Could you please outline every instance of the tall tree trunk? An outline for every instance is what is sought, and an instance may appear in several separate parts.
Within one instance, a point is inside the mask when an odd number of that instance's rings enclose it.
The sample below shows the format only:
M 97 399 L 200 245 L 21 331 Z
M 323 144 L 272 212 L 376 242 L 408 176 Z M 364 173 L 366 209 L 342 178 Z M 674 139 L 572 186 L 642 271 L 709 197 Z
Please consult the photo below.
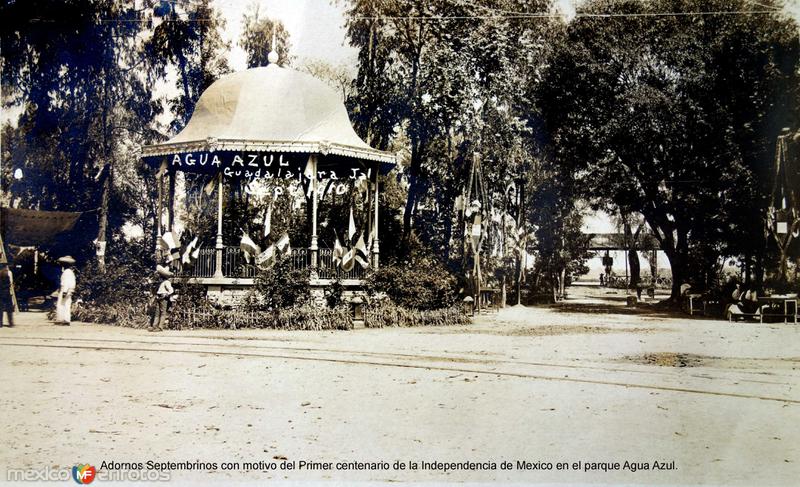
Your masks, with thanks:
M 112 171 L 110 166 L 103 182 L 98 234 L 97 237 L 97 261 L 99 272 L 105 272 L 105 258 L 107 231 L 109 204 L 109 195 L 111 183 L 111 177 Z
M 751 282 L 752 259 L 749 253 L 744 255 L 743 264 L 744 270 L 743 268 L 745 279 L 745 286 L 749 286 Z
M 641 268 L 639 260 L 638 252 L 634 248 L 630 248 L 627 253 L 629 253 L 627 257 L 629 262 L 630 274 L 630 288 L 635 290 L 639 286 L 641 278 Z
M 451 202 L 448 209 L 445 214 L 444 219 L 444 253 L 443 255 L 445 263 L 449 263 L 451 254 L 451 242 L 453 230 L 453 221 L 452 217 L 454 205 Z
M 636 235 L 634 235 L 629 224 L 627 222 L 623 224 L 624 240 L 626 247 L 628 265 L 630 272 L 629 289 L 635 289 L 638 287 L 640 279 L 640 265 L 637 251 L 636 250 L 636 241 L 641 229 L 641 225 L 637 230 Z
M 688 269 L 688 244 L 686 231 L 679 228 L 677 231 L 677 240 L 674 246 L 666 253 L 669 260 L 672 272 L 672 286 L 670 300 L 677 302 L 680 298 L 680 287 L 687 279 L 689 274 Z
M 416 136 L 412 136 L 411 162 L 409 172 L 409 186 L 403 221 L 403 239 L 407 244 L 411 231 L 412 217 L 416 202 L 419 183 L 419 173 L 421 168 L 422 158 L 420 152 L 420 143 Z

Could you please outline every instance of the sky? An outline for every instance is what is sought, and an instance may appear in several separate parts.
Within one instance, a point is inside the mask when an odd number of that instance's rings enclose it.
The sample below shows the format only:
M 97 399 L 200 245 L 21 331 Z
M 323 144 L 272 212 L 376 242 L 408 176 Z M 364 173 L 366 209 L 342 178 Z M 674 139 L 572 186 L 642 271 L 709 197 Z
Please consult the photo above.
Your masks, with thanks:
M 346 64 L 355 66 L 356 58 L 356 50 L 348 45 L 345 40 L 345 20 L 343 14 L 346 6 L 344 1 L 318 0 L 214 0 L 215 4 L 226 20 L 225 39 L 231 41 L 232 50 L 229 61 L 235 71 L 247 68 L 245 54 L 238 44 L 242 29 L 242 18 L 251 6 L 259 5 L 259 14 L 282 22 L 290 34 L 291 54 L 298 57 L 298 63 L 312 59 L 322 59 L 334 65 Z

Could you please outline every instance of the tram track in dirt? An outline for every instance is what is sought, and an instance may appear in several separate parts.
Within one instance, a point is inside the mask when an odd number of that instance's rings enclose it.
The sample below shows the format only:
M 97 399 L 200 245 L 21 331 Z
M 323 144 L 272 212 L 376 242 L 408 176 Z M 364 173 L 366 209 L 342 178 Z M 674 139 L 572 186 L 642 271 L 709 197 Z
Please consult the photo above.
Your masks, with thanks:
M 242 351 L 215 350 L 214 348 L 244 348 L 238 344 L 225 345 L 203 344 L 191 344 L 184 342 L 162 342 L 127 340 L 112 340 L 81 338 L 82 342 L 100 342 L 94 345 L 90 344 L 83 345 L 54 343 L 12 343 L 7 340 L 19 340 L 24 337 L 1 337 L 0 344 L 9 347 L 42 348 L 70 350 L 121 351 L 152 353 L 170 353 L 287 360 L 312 361 L 350 365 L 360 365 L 477 374 L 481 375 L 556 382 L 564 382 L 682 393 L 718 396 L 745 399 L 753 399 L 791 404 L 800 404 L 800 400 L 794 399 L 733 392 L 706 390 L 696 388 L 649 384 L 564 376 L 557 376 L 518 372 L 418 363 L 393 362 L 389 360 L 364 360 L 314 355 L 312 353 L 374 354 L 381 356 L 376 352 L 352 352 L 337 350 L 327 351 L 320 349 L 302 349 L 287 347 L 249 347 L 251 348 L 282 351 L 284 353 L 261 353 Z M 551 364 L 540 364 L 511 361 L 503 361 L 507 364 L 557 368 L 562 366 Z M 430 356 L 406 354 L 394 354 L 410 359 L 437 361 Z M 108 342 L 127 344 L 144 344 L 157 345 L 153 347 L 109 346 Z M 499 364 L 496 360 L 473 359 L 468 363 L 483 364 Z M 42 338 L 26 337 L 30 340 L 68 341 L 64 338 Z M 165 348 L 180 345 L 212 347 L 210 349 L 190 348 Z M 594 368 L 601 371 L 614 372 L 612 369 Z M 444 358 L 448 362 L 460 362 L 451 358 Z M 590 368 L 576 365 L 567 368 Z M 632 371 L 625 369 L 616 370 L 627 373 Z M 709 379 L 708 375 L 699 378 Z M 394 355 L 386 353 L 384 357 Z M 285 353 L 288 351 L 301 353 Z
M 342 354 L 385 359 L 418 360 L 437 362 L 451 362 L 484 365 L 514 365 L 596 371 L 668 376 L 672 377 L 676 374 L 667 370 L 640 370 L 636 369 L 544 362 L 534 362 L 522 360 L 513 360 L 494 358 L 480 358 L 464 357 L 470 352 L 459 352 L 448 355 L 434 355 L 386 352 L 376 352 L 330 348 L 296 347 L 257 345 L 246 343 L 228 343 L 238 339 L 226 337 L 198 337 L 203 340 L 217 340 L 224 343 L 217 343 L 177 340 L 168 341 L 90 338 L 80 338 L 82 342 L 91 342 L 169 346 L 183 345 L 188 346 L 203 346 L 238 349 L 267 350 L 273 351 Z M 0 345 L 6 340 L 36 340 L 66 342 L 75 342 L 74 338 L 56 337 L 0 337 Z M 776 358 L 762 359 L 746 358 L 752 361 L 773 361 L 800 362 L 799 358 Z M 705 379 L 725 379 L 707 374 L 685 374 L 690 377 Z M 735 369 L 737 373 L 763 376 L 764 372 Z M 790 385 L 783 382 L 752 381 L 762 383 L 781 385 Z M 772 373 L 773 378 L 792 378 L 792 376 L 779 375 Z M 250 338 L 244 341 L 262 340 Z M 721 357 L 708 357 L 715 360 Z

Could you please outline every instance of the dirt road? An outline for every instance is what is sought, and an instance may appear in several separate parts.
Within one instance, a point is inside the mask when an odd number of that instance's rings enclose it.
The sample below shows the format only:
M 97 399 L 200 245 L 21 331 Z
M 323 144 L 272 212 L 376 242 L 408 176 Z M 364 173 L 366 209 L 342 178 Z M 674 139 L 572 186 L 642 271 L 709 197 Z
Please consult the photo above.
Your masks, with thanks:
M 147 467 L 147 461 L 216 463 L 215 468 L 171 470 L 172 480 L 251 481 L 255 480 L 616 483 L 639 484 L 798 485 L 800 468 L 800 326 L 726 322 L 630 311 L 613 296 L 579 297 L 554 308 L 512 308 L 477 318 L 474 325 L 455 328 L 360 330 L 348 332 L 286 332 L 270 330 L 198 330 L 153 334 L 129 328 L 76 324 L 68 328 L 49 325 L 41 314 L 18 314 L 19 327 L 0 330 L 0 407 L 4 420 L 0 428 L 0 478 L 8 480 L 8 469 L 66 469 L 78 463 L 127 462 Z M 262 463 L 252 470 L 244 462 Z

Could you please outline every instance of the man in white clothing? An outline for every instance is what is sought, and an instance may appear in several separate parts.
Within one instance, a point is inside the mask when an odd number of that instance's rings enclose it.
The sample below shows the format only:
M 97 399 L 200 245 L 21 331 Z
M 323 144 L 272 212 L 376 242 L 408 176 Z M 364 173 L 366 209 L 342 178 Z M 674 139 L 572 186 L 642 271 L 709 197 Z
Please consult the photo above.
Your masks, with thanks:
M 60 280 L 60 287 L 58 293 L 56 308 L 55 324 L 69 326 L 71 321 L 71 310 L 72 296 L 76 287 L 76 277 L 72 266 L 76 263 L 75 259 L 70 256 L 63 256 L 56 261 L 62 266 L 62 272 Z
M 174 293 L 170 278 L 174 274 L 167 268 L 158 264 L 156 272 L 161 279 L 156 291 L 155 300 L 155 315 L 149 328 L 148 331 L 162 331 L 166 325 L 169 318 L 168 314 L 169 310 L 169 302 Z

